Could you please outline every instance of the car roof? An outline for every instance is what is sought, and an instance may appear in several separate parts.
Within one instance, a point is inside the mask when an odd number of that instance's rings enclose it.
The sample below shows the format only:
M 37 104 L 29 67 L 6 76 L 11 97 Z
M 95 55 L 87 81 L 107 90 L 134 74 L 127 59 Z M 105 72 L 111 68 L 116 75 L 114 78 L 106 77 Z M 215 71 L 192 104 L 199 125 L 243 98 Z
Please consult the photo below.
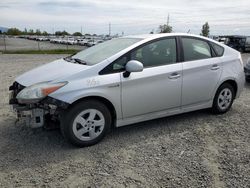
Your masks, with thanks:
M 122 37 L 123 38 L 131 38 L 146 39 L 155 39 L 164 37 L 175 36 L 186 36 L 200 38 L 208 40 L 212 40 L 209 38 L 197 35 L 190 34 L 186 33 L 162 33 L 160 34 L 148 34 L 134 35 L 130 35 Z

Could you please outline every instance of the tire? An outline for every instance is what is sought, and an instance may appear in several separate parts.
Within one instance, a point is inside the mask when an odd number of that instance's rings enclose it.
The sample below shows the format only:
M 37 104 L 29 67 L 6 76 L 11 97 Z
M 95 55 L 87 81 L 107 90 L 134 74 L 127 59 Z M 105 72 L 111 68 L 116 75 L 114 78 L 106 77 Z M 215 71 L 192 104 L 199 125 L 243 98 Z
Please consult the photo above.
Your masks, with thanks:
M 235 98 L 235 90 L 232 85 L 228 83 L 223 83 L 218 89 L 215 96 L 213 101 L 212 112 L 215 114 L 221 114 L 225 113 L 229 111 L 232 105 Z
M 70 108 L 62 114 L 61 121 L 61 126 L 60 126 L 62 134 L 65 138 L 68 141 L 72 144 L 79 147 L 84 147 L 93 145 L 101 141 L 104 137 L 111 127 L 112 120 L 110 111 L 104 104 L 98 101 L 92 100 L 88 100 L 90 101 L 85 101 L 78 103 Z

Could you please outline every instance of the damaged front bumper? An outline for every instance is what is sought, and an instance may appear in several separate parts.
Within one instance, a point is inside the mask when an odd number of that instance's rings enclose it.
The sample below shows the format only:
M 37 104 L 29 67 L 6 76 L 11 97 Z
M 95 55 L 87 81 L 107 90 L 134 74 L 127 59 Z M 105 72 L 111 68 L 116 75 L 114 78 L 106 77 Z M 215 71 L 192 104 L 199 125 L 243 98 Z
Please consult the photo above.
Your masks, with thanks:
M 40 101 L 36 103 L 30 104 L 20 104 L 16 98 L 17 94 L 23 89 L 25 88 L 25 87 L 16 82 L 9 88 L 10 92 L 9 99 L 9 104 L 11 105 L 12 111 L 14 111 L 17 115 L 18 120 L 22 119 L 25 120 L 27 126 L 31 127 L 32 128 L 37 128 L 45 126 L 49 126 L 53 124 L 50 122 L 58 122 L 60 112 L 68 108 L 69 104 L 59 100 L 49 97 L 47 97 Z

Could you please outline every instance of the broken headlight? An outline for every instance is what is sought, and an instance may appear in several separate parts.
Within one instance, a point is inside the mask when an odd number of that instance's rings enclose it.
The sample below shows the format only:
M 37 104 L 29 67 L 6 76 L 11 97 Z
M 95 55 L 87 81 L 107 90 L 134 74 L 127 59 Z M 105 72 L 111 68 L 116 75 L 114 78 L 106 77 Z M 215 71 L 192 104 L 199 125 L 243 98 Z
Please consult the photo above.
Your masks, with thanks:
M 26 89 L 21 90 L 16 97 L 19 103 L 34 103 L 38 102 L 50 94 L 54 92 L 67 84 L 67 82 L 52 83 L 50 82 L 43 82 L 41 83 L 35 84 L 25 88 Z

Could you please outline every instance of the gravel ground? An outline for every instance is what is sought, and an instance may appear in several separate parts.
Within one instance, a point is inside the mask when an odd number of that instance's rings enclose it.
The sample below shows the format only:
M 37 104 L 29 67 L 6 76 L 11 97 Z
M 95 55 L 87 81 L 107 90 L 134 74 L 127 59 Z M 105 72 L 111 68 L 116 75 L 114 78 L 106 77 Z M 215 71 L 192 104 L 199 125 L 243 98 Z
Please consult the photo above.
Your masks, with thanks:
M 87 47 L 76 45 L 68 45 L 50 43 L 49 41 L 40 41 L 40 42 L 32 40 L 16 38 L 6 38 L 6 50 L 39 50 L 57 49 L 78 49 L 80 50 L 85 48 Z M 0 38 L 0 51 L 4 51 L 5 49 L 4 43 L 4 39 L 2 38 Z M 39 47 L 38 45 L 39 42 Z
M 249 124 L 250 100 L 250 83 L 246 85 L 241 97 L 235 101 L 232 110 L 226 114 L 215 116 L 205 110 L 141 123 L 116 129 L 97 145 L 91 147 L 79 149 L 66 143 L 58 130 L 48 131 L 41 129 L 32 130 L 21 123 L 15 123 L 15 115 L 9 110 L 8 99 L 8 87 L 15 77 L 25 71 L 49 61 L 62 57 L 62 55 L 0 55 L 0 78 L 1 82 L 0 89 L 0 187 L 123 187 L 230 187 L 234 188 L 241 187 L 250 188 L 250 128 Z M 243 54 L 244 62 L 250 54 Z

